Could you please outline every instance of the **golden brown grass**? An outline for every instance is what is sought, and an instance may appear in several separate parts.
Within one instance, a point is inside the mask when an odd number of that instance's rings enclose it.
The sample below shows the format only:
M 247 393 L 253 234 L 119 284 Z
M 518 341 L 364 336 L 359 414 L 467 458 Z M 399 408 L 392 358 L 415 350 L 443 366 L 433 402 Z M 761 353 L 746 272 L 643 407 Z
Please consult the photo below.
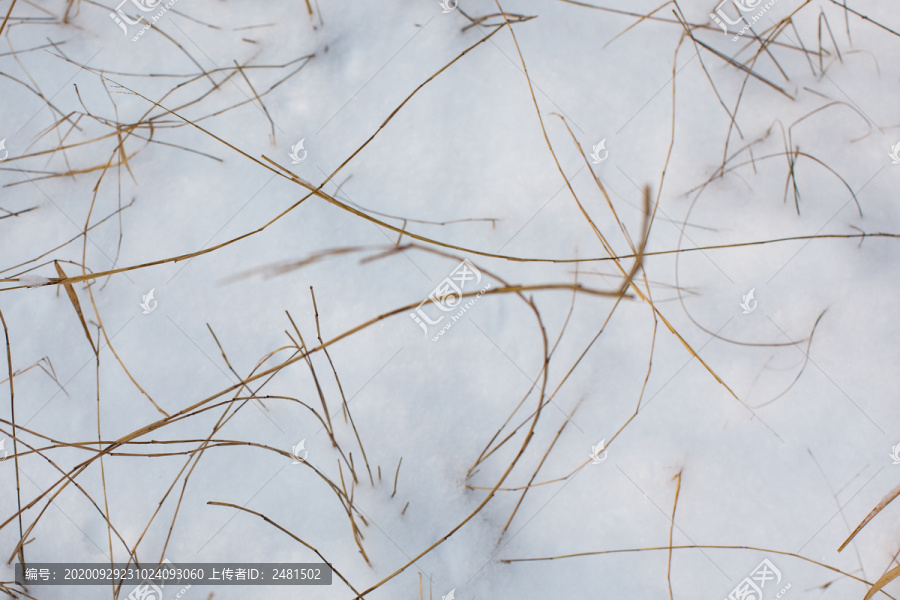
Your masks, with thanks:
M 476 257 L 512 262 L 576 265 L 572 282 L 516 283 L 479 263 L 479 269 L 498 284 L 483 295 L 513 298 L 531 313 L 538 333 L 531 349 L 540 356 L 540 366 L 528 391 L 509 401 L 510 410 L 468 469 L 465 488 L 484 493 L 473 510 L 409 559 L 365 589 L 351 582 L 343 566 L 323 556 L 315 546 L 263 513 L 228 502 L 209 500 L 207 505 L 250 513 L 332 566 L 336 575 L 359 599 L 384 586 L 453 536 L 498 496 L 513 493 L 514 504 L 498 535 L 505 537 L 532 488 L 569 480 L 591 461 L 588 457 L 565 472 L 542 473 L 579 404 L 561 421 L 546 416 L 543 409 L 554 402 L 624 302 L 642 302 L 653 325 L 646 368 L 634 410 L 609 439 L 608 448 L 637 416 L 650 378 L 660 322 L 726 391 L 750 413 L 756 414 L 697 351 L 656 302 L 645 267 L 649 258 L 698 252 L 723 252 L 802 240 L 818 242 L 872 238 L 897 239 L 896 233 L 820 234 L 651 251 L 648 246 L 659 211 L 676 134 L 676 64 L 683 47 L 697 51 L 706 80 L 730 121 L 716 173 L 692 191 L 697 197 L 715 181 L 763 160 L 785 160 L 785 202 L 790 189 L 798 215 L 802 206 L 797 161 L 818 165 L 844 185 L 862 215 L 858 197 L 844 177 L 810 152 L 800 150 L 792 135 L 795 126 L 828 110 L 850 109 L 867 123 L 860 111 L 847 102 L 829 102 L 782 128 L 783 151 L 759 156 L 752 152 L 763 140 L 745 143 L 737 120 L 746 87 L 754 81 L 789 99 L 789 76 L 777 59 L 784 53 L 801 53 L 815 73 L 823 73 L 832 47 L 837 60 L 844 60 L 825 13 L 818 15 L 817 50 L 798 47 L 780 38 L 811 3 L 807 0 L 780 21 L 752 35 L 738 53 L 730 56 L 701 37 L 716 30 L 707 23 L 689 23 L 677 2 L 666 2 L 646 15 L 569 0 L 559 2 L 589 10 L 634 17 L 634 22 L 609 43 L 649 21 L 678 28 L 682 35 L 673 57 L 671 131 L 665 163 L 656 182 L 641 189 L 642 219 L 636 236 L 630 233 L 567 120 L 556 113 L 570 140 L 560 142 L 548 126 L 528 74 L 528 63 L 514 31 L 535 17 L 509 13 L 495 0 L 496 11 L 479 15 L 460 12 L 469 23 L 461 29 L 487 32 L 412 90 L 357 148 L 319 183 L 308 182 L 271 158 L 254 156 L 200 124 L 247 104 L 257 106 L 267 119 L 271 139 L 276 139 L 275 122 L 265 99 L 296 76 L 316 55 L 302 56 L 280 64 L 259 65 L 234 63 L 233 67 L 205 70 L 189 51 L 157 27 L 153 29 L 197 65 L 198 73 L 165 76 L 178 81 L 169 92 L 154 100 L 120 81 L 143 74 L 109 72 L 79 64 L 53 43 L 55 56 L 94 74 L 115 109 L 115 94 L 127 94 L 146 103 L 146 112 L 134 123 L 99 116 L 82 103 L 82 111 L 63 112 L 38 90 L 32 90 L 56 117 L 38 141 L 57 135 L 57 144 L 9 159 L 24 184 L 53 179 L 95 178 L 86 218 L 80 234 L 20 265 L 0 265 L 5 294 L 26 287 L 18 279 L 53 265 L 56 274 L 46 285 L 63 289 L 95 357 L 97 439 L 76 441 L 55 439 L 16 423 L 14 380 L 38 365 L 64 391 L 49 360 L 15 371 L 7 322 L 0 310 L 5 336 L 11 421 L 1 420 L 11 431 L 16 482 L 17 510 L 0 523 L 0 529 L 16 521 L 19 539 L 8 558 L 26 563 L 25 548 L 49 507 L 70 484 L 103 516 L 111 562 L 116 540 L 128 549 L 128 561 L 137 564 L 139 547 L 166 504 L 175 504 L 158 560 L 166 555 L 192 475 L 208 449 L 239 447 L 291 458 L 290 452 L 266 444 L 220 437 L 223 428 L 248 402 L 292 404 L 313 416 L 324 428 L 335 451 L 337 472 L 304 461 L 302 465 L 325 483 L 346 516 L 346 529 L 362 559 L 371 564 L 364 542 L 368 522 L 356 502 L 358 485 L 368 485 L 392 499 L 397 495 L 403 457 L 399 457 L 389 492 L 376 463 L 377 481 L 328 347 L 419 306 L 417 300 L 367 319 L 330 338 L 323 338 L 318 304 L 310 286 L 316 336 L 307 343 L 298 324 L 286 310 L 285 344 L 267 352 L 248 373 L 238 371 L 210 324 L 206 324 L 224 363 L 239 382 L 170 414 L 147 393 L 116 352 L 93 293 L 96 282 L 165 264 L 199 259 L 264 232 L 309 199 L 315 198 L 398 235 L 395 244 L 378 247 L 325 248 L 286 264 L 266 265 L 231 277 L 286 276 L 324 258 L 365 254 L 359 266 L 403 252 L 424 252 L 449 260 Z M 414 226 L 471 223 L 494 220 L 469 217 L 446 221 L 427 221 L 362 208 L 323 190 L 379 135 L 418 92 L 500 32 L 510 35 L 547 149 L 587 229 L 597 238 L 605 254 L 585 257 L 518 256 L 457 245 L 417 232 Z M 248 163 L 299 187 L 303 197 L 258 228 L 207 248 L 132 265 L 95 270 L 87 262 L 88 233 L 115 216 L 121 219 L 134 200 L 98 220 L 93 213 L 102 181 L 133 176 L 143 148 L 153 144 L 220 162 L 218 157 L 166 141 L 162 131 L 189 126 Z M 126 541 L 110 512 L 104 461 L 110 458 L 180 457 L 184 460 L 137 539 Z M 108 348 L 132 384 L 160 414 L 160 418 L 116 439 L 104 439 L 100 426 L 101 350 Z M 673 551 L 710 548 L 761 551 L 793 557 L 870 586 L 867 600 L 900 574 L 898 566 L 874 583 L 810 558 L 780 550 L 731 545 L 673 545 L 673 533 L 684 471 L 676 473 L 668 545 L 501 560 L 508 563 L 666 550 L 669 599 L 674 600 L 671 577 Z M 573 362 L 561 366 L 562 376 L 551 382 L 550 363 L 567 330 L 579 295 L 610 300 L 595 332 Z M 576 146 L 622 242 L 618 243 L 599 223 L 604 222 L 577 193 L 558 155 L 562 143 Z M 19 459 L 39 456 L 59 472 L 58 479 L 23 506 L 19 482 Z M 243 81 L 253 94 L 245 100 L 192 119 L 184 115 L 233 79 Z M 188 440 L 145 439 L 174 423 L 186 421 L 212 410 L 218 417 L 210 430 Z M 265 393 L 264 387 L 296 364 L 309 370 L 314 388 L 292 396 Z M 732 106 L 725 102 L 706 63 L 711 59 L 741 73 L 743 88 Z M 567 316 L 553 344 L 535 295 L 556 298 L 561 291 L 569 304 Z M 581 263 L 611 262 L 616 284 L 606 288 L 584 285 Z M 77 479 L 97 461 L 100 467 L 103 507 Z M 40 172 L 19 166 L 60 153 L 67 162 L 64 172 Z M 51 458 L 52 450 L 74 448 L 89 455 L 70 470 L 61 468 Z M 839 548 L 844 549 L 900 492 L 899 487 L 878 504 Z M 312 358 L 319 352 L 327 361 L 339 398 L 329 398 L 323 383 L 329 372 L 317 373 Z M 264 90 L 253 83 L 255 70 L 280 72 L 279 80 Z M 843 10 L 848 30 L 850 15 L 896 35 L 900 34 L 833 0 Z M 100 161 L 74 169 L 68 162 L 69 155 L 89 152 Z M 756 64 L 762 58 L 772 61 L 784 83 L 762 74 Z M 209 83 L 193 100 L 169 103 L 176 93 Z M 65 260 L 59 251 L 81 240 L 81 261 Z M 101 132 L 82 140 L 69 141 L 88 122 Z M 537 438 L 543 443 L 533 464 L 523 460 Z M 473 478 L 487 471 L 496 475 L 487 485 L 475 485 Z M 500 448 L 517 445 L 510 458 L 498 465 Z M 33 597 L 27 591 L 0 583 L 2 592 Z M 3 33 L 17 3 L 13 0 L 0 26 Z M 68 21 L 80 3 L 70 0 L 63 20 Z M 312 4 L 305 0 L 305 11 L 312 22 L 317 18 Z M 2 216 L 0 220 L 24 216 L 31 208 Z M 806 340 L 808 354 L 820 315 Z M 338 409 L 348 430 L 332 421 Z M 68 274 L 62 264 L 78 267 L 80 274 Z M 418 574 L 420 598 L 424 598 L 423 573 Z M 743 145 L 734 151 L 734 133 Z M 23 433 L 43 446 L 25 441 Z M 301 399 L 314 394 L 316 403 Z M 623 243 L 628 253 L 614 250 Z M 530 397 L 534 406 L 523 411 Z M 24 515 L 34 516 L 26 527 Z

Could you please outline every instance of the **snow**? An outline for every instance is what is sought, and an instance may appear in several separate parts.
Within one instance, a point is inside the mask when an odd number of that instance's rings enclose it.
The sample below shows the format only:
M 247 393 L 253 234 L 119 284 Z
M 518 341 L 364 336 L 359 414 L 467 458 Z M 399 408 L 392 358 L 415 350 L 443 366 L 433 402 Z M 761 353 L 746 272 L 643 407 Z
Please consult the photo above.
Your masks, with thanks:
M 30 288 L 39 287 L 48 284 L 52 280 L 46 277 L 34 274 L 25 274 L 18 278 L 18 282 Z
M 364 3 L 284 2 L 175 3 L 134 43 L 108 15 L 118 7 L 91 2 L 56 2 L 16 3 L 3 34 L 0 186 L 0 306 L 8 334 L 14 385 L 0 385 L 2 520 L 0 546 L 11 559 L 20 537 L 17 493 L 22 499 L 26 562 L 126 562 L 135 543 L 140 562 L 319 562 L 316 553 L 264 519 L 221 502 L 258 512 L 317 550 L 368 598 L 433 598 L 635 597 L 725 598 L 767 558 L 781 573 L 762 596 L 795 599 L 861 597 L 894 562 L 900 521 L 891 503 L 840 553 L 836 550 L 897 481 L 897 318 L 898 161 L 897 16 L 889 4 L 856 0 L 848 12 L 831 0 L 780 0 L 736 43 L 708 18 L 714 3 L 667 4 L 643 22 L 632 16 L 660 8 L 652 2 L 503 2 L 507 28 L 495 3 L 464 1 L 445 14 L 437 1 Z M 465 259 L 484 277 L 464 288 L 466 312 L 433 342 L 442 324 L 422 331 L 410 315 Z M 336 575 L 330 587 L 191 586 L 181 598 L 354 598 Z M 572 194 L 618 256 L 631 255 L 642 234 L 645 185 L 656 210 L 636 288 L 617 299 L 623 278 Z M 113 594 L 107 586 L 29 586 L 34 598 L 78 600 Z M 365 561 L 334 483 L 350 492 L 350 453 L 358 478 L 352 493 Z M 71 279 L 98 359 L 64 287 L 50 284 L 56 262 Z M 759 39 L 792 14 L 793 20 L 757 58 Z M 642 548 L 647 550 L 524 562 L 503 561 Z M 342 455 L 323 428 L 323 397 Z M 609 156 L 598 165 L 589 156 L 603 139 Z M 740 303 L 752 288 L 757 305 L 746 314 Z M 134 2 L 121 6 L 131 19 L 142 13 Z M 341 414 L 344 395 L 357 431 Z M 13 580 L 11 564 L 0 567 L 0 580 Z M 674 15 L 694 26 L 692 42 Z M 293 344 L 315 350 L 306 363 Z M 374 473 L 371 484 L 356 434 Z M 291 455 L 302 439 L 305 462 Z M 607 459 L 591 464 L 598 443 Z M 127 165 L 115 147 L 123 138 Z

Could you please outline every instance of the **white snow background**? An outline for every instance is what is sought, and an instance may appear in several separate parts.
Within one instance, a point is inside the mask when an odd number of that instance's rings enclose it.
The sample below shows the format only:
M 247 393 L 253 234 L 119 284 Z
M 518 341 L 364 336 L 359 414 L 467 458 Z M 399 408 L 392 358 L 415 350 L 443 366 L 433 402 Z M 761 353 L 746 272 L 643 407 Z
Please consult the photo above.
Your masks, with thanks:
M 91 0 L 2 0 L 0 18 L 9 13 L 0 44 L 0 133 L 9 156 L 0 164 L 0 300 L 14 377 L 0 386 L 0 433 L 9 456 L 0 465 L 4 592 L 43 600 L 117 597 L 109 587 L 17 585 L 12 582 L 22 522 L 25 562 L 128 562 L 160 562 L 321 562 L 315 552 L 255 514 L 207 502 L 229 503 L 260 513 L 322 554 L 365 598 L 660 598 L 723 599 L 766 558 L 781 572 L 763 588 L 763 600 L 781 598 L 860 598 L 897 560 L 900 507 L 890 504 L 840 553 L 836 550 L 900 477 L 889 454 L 900 441 L 896 237 L 823 237 L 900 232 L 900 170 L 889 154 L 899 140 L 900 14 L 890 2 L 815 0 L 780 0 L 737 42 L 711 22 L 712 1 L 686 3 L 463 0 L 445 13 L 436 0 L 370 2 L 306 1 L 178 1 L 135 43 L 108 16 L 117 6 Z M 466 258 L 479 268 L 482 286 L 559 286 L 483 295 L 436 343 L 408 315 Z M 353 598 L 358 595 L 336 576 L 331 587 L 192 586 L 181 598 Z M 616 299 L 624 279 L 573 197 L 573 191 L 628 273 L 635 258 L 597 183 L 601 182 L 634 246 L 641 244 L 645 185 L 654 209 L 646 251 L 635 287 Z M 98 274 L 72 284 L 99 353 L 96 357 L 63 285 L 23 288 L 20 274 L 58 278 L 54 260 L 71 276 Z M 303 359 L 236 389 L 236 383 L 298 356 L 288 311 L 303 337 L 315 375 Z M 368 564 L 358 549 L 345 503 L 314 469 L 350 493 Z M 327 347 L 341 386 L 319 344 L 311 286 L 325 343 L 372 321 Z M 306 403 L 323 416 L 320 386 L 342 456 Z M 353 427 L 340 413 L 342 389 L 373 474 L 372 486 Z M 188 260 L 171 261 L 255 231 L 280 215 L 266 230 Z M 359 215 L 314 196 L 285 212 L 333 174 L 321 189 Z M 167 423 L 148 397 L 170 416 L 214 396 L 186 418 Z M 633 551 L 524 562 L 502 561 L 629 549 Z M 308 461 L 294 465 L 290 449 L 303 439 Z M 152 288 L 157 308 L 145 315 L 139 303 Z M 288 153 L 302 138 L 306 157 L 294 165 Z M 608 157 L 597 165 L 589 154 L 604 139 Z M 589 455 L 602 439 L 608 454 L 598 465 Z M 745 314 L 740 302 L 752 288 L 756 309 Z M 364 216 L 423 237 L 418 242 Z M 269 398 L 228 403 L 253 392 Z

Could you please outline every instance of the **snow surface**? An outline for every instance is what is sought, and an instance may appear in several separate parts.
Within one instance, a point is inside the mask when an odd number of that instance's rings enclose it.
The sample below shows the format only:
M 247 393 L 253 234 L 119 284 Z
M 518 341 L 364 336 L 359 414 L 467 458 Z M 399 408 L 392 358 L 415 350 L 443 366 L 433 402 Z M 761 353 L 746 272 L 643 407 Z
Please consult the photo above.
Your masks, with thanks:
M 11 559 L 18 540 L 17 471 L 22 505 L 51 490 L 23 514 L 26 562 L 125 562 L 133 545 L 142 562 L 319 562 L 314 552 L 259 517 L 211 502 L 233 503 L 261 513 L 315 548 L 361 592 L 390 577 L 370 598 L 442 598 L 664 598 L 724 598 L 766 558 L 780 570 L 781 581 L 767 583 L 762 598 L 831 598 L 863 597 L 870 584 L 895 564 L 900 513 L 890 504 L 839 554 L 837 548 L 899 478 L 891 448 L 900 442 L 896 240 L 888 237 L 803 239 L 713 250 L 712 246 L 817 235 L 899 232 L 900 167 L 888 155 L 900 139 L 898 34 L 895 3 L 855 0 L 846 4 L 865 19 L 828 0 L 778 0 L 753 29 L 761 37 L 789 14 L 793 20 L 758 57 L 754 32 L 734 43 L 708 20 L 713 1 L 664 5 L 638 0 L 601 5 L 640 15 L 660 8 L 652 21 L 563 1 L 503 1 L 514 33 L 531 79 L 537 110 L 509 27 L 477 45 L 502 22 L 495 3 L 465 0 L 445 14 L 437 2 L 328 0 L 275 2 L 179 0 L 135 43 L 107 16 L 116 6 L 86 1 L 65 1 L 16 2 L 0 48 L 0 133 L 9 157 L 0 164 L 0 215 L 34 209 L 0 219 L 1 305 L 11 348 L 19 461 L 14 460 L 10 384 L 0 390 L 6 460 L 0 463 L 3 556 Z M 327 347 L 373 472 L 371 486 L 352 427 L 341 416 L 341 393 L 322 350 L 310 355 L 338 440 L 360 474 L 352 495 L 369 564 L 360 555 L 342 502 L 311 466 L 339 484 L 350 472 L 315 415 L 294 400 L 248 401 L 212 438 L 257 445 L 215 445 L 204 452 L 182 493 L 188 456 L 110 456 L 97 460 L 98 426 L 104 447 L 163 418 L 146 396 L 171 415 L 216 395 L 205 407 L 234 398 L 237 381 L 291 358 L 295 321 L 308 347 L 318 346 L 312 288 L 326 342 L 386 313 L 397 312 Z M 189 255 L 257 230 L 303 198 L 308 190 L 270 170 L 264 156 L 316 187 L 353 155 L 322 189 L 347 205 L 391 225 L 446 244 L 506 257 L 572 260 L 609 257 L 560 174 L 619 256 L 632 253 L 591 173 L 601 180 L 632 241 L 640 242 L 645 184 L 658 204 L 645 251 L 702 250 L 646 256 L 635 284 L 710 368 L 704 367 L 633 289 L 623 300 L 559 289 L 482 295 L 436 343 L 408 315 L 467 257 L 494 288 L 556 284 L 616 292 L 624 279 L 611 262 L 515 262 L 423 243 L 384 255 L 399 241 L 395 231 L 312 196 L 262 231 L 204 255 L 129 270 L 72 285 L 100 351 L 99 364 L 63 286 L 26 287 L 57 276 L 54 260 L 72 277 Z M 227 408 L 219 405 L 137 437 L 117 453 L 192 452 Z M 337 576 L 330 587 L 191 587 L 182 598 L 354 598 Z M 301 360 L 248 386 L 322 408 L 309 367 Z M 29 587 L 29 594 L 47 600 L 109 597 L 109 587 Z M 153 144 L 145 126 L 123 142 L 129 162 L 97 169 L 117 157 L 115 127 L 145 120 L 154 117 Z M 468 478 L 469 469 L 499 430 L 501 440 L 525 423 Z M 638 548 L 664 548 L 532 562 L 501 561 Z M 527 436 L 543 383 L 552 398 Z M 59 495 L 61 474 L 93 460 Z M 293 464 L 290 449 L 303 439 L 308 463 Z M 608 159 L 595 165 L 588 154 L 604 138 Z M 515 465 L 483 509 L 476 511 L 515 459 Z M 752 288 L 756 309 L 745 314 L 740 302 Z M 301 139 L 306 156 L 294 165 L 289 154 Z M 382 129 L 378 128 L 415 89 L 428 81 Z M 721 57 L 734 57 L 760 77 L 751 77 Z M 533 484 L 505 532 L 504 526 L 534 475 Z M 601 463 L 589 455 L 602 439 L 607 453 Z M 342 247 L 356 250 L 295 264 Z M 544 336 L 552 354 L 544 383 Z M 675 9 L 699 41 L 686 39 Z M 13 580 L 13 567 L 3 563 L 0 580 Z M 796 151 L 793 180 L 785 148 Z M 104 512 L 128 546 L 110 534 Z M 728 127 L 738 96 L 737 131 Z M 474 512 L 470 521 L 420 557 Z

